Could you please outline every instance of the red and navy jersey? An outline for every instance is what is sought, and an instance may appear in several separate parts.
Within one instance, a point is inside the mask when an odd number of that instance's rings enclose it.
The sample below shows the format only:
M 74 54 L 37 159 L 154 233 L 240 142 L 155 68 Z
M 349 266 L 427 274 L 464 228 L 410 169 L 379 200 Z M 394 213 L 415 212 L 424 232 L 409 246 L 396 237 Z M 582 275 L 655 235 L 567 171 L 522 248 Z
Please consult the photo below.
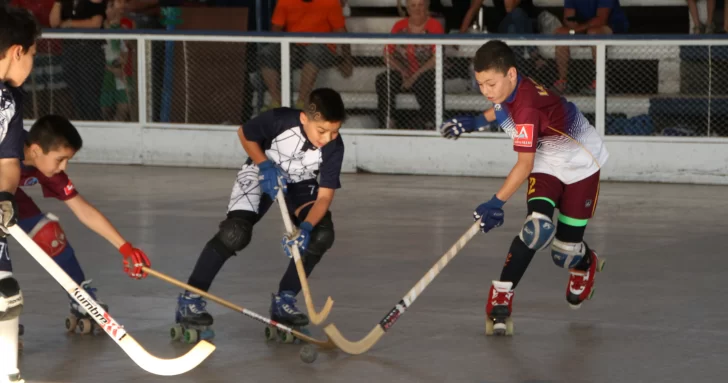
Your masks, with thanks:
M 24 137 L 22 99 L 22 95 L 21 90 L 0 82 L 0 158 L 17 158 L 22 161 L 24 158 Z
M 78 192 L 73 184 L 65 172 L 61 172 L 51 177 L 46 177 L 34 167 L 30 166 L 21 166 L 21 175 L 19 187 L 30 187 L 36 185 L 40 185 L 42 189 L 44 197 L 57 199 L 61 201 L 66 201 L 78 195 Z M 29 196 L 20 188 L 18 188 L 15 195 L 18 208 L 18 215 L 19 219 L 29 218 L 42 213 L 30 196 Z
M 265 153 L 267 157 L 287 173 L 293 183 L 316 178 L 320 176 L 319 182 L 320 186 L 326 188 L 337 189 L 341 187 L 340 176 L 344 153 L 344 143 L 340 134 L 333 140 L 321 148 L 316 148 L 307 138 L 300 119 L 301 110 L 283 107 L 270 110 L 260 114 L 243 125 L 243 132 L 247 140 L 258 143 Z M 248 159 L 246 164 L 252 164 L 252 160 Z
M 599 170 L 607 160 L 609 155 L 599 134 L 574 104 L 548 90 L 533 80 L 519 75 L 516 88 L 504 103 L 494 105 L 497 120 L 501 127 L 513 140 L 513 150 L 519 152 L 536 152 L 536 160 L 533 171 L 547 173 L 555 176 L 567 184 L 573 183 L 585 178 Z

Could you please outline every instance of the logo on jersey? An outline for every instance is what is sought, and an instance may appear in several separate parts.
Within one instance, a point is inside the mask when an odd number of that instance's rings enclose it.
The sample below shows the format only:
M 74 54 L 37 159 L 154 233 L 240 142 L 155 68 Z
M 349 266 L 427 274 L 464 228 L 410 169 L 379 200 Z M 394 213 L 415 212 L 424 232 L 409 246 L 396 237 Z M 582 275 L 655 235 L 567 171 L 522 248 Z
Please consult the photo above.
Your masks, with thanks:
M 534 129 L 534 124 L 516 124 L 516 133 L 513 138 L 514 146 L 527 147 L 533 147 Z
M 38 182 L 38 178 L 34 177 L 29 177 L 24 181 L 23 186 L 32 186 L 37 184 Z
M 69 180 L 68 184 L 64 187 L 64 192 L 66 196 L 69 196 L 75 189 L 75 188 L 71 181 Z

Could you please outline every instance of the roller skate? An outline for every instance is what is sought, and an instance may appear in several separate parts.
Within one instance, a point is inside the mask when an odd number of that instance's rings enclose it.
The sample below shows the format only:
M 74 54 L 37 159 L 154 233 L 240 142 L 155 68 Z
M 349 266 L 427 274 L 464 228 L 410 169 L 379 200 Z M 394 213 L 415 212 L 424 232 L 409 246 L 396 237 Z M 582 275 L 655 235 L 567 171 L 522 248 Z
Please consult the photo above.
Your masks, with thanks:
M 493 281 L 489 293 L 489 297 L 486 306 L 486 324 L 485 322 L 486 335 L 496 335 L 500 336 L 507 335 L 513 335 L 513 325 L 511 317 L 512 309 L 512 302 L 514 295 L 513 286 L 512 282 Z
M 296 301 L 294 292 L 289 291 L 284 291 L 277 294 L 272 294 L 272 300 L 270 310 L 270 319 L 307 335 L 311 333 L 305 328 L 309 323 L 309 318 L 295 306 Z M 266 326 L 265 333 L 266 340 L 272 341 L 277 339 L 283 343 L 299 343 L 300 341 L 292 334 L 278 329 L 274 326 Z
M 194 344 L 201 340 L 211 340 L 215 335 L 214 330 L 210 329 L 213 323 L 213 318 L 205 309 L 207 303 L 201 296 L 186 291 L 179 295 L 177 309 L 175 315 L 175 324 L 170 330 L 170 335 L 173 340 L 179 340 L 185 343 Z
M 91 334 L 95 334 L 98 332 L 103 332 L 103 329 L 93 320 L 84 307 L 78 304 L 75 300 L 71 299 L 70 304 L 70 314 L 65 321 L 65 328 L 70 333 L 75 333 L 76 330 L 83 335 Z M 92 299 L 102 307 L 104 311 L 108 311 L 108 305 L 97 299 L 96 294 L 97 289 L 91 286 L 92 280 L 88 280 L 81 283 L 80 287 L 81 287 L 90 295 Z
M 566 299 L 572 309 L 578 309 L 585 300 L 592 299 L 595 290 L 594 285 L 596 272 L 600 272 L 604 269 L 605 262 L 604 258 L 600 260 L 595 251 L 589 249 L 588 267 L 586 271 L 573 268 L 569 270 L 570 275 L 566 293 Z

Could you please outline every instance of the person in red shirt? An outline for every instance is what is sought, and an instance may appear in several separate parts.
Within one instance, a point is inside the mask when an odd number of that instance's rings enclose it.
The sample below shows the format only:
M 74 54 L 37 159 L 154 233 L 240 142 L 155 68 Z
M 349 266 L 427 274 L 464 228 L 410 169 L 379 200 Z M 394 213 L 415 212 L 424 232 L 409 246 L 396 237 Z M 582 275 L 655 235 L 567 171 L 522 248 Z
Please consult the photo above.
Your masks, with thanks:
M 428 124 L 434 129 L 435 113 L 435 53 L 435 45 L 388 45 L 385 49 L 385 60 L 389 69 L 376 77 L 376 90 L 378 98 L 378 104 L 377 115 L 380 128 L 394 128 L 396 119 L 400 124 L 406 121 L 411 124 L 415 120 L 414 124 L 426 128 Z M 441 24 L 428 14 L 428 0 L 408 0 L 406 5 L 409 17 L 399 20 L 392 28 L 391 34 L 443 34 L 444 30 Z M 396 109 L 396 96 L 403 91 L 412 91 L 420 107 L 420 111 L 414 112 L 409 116 L 405 116 L 400 112 L 401 118 L 392 118 Z
M 482 93 L 494 106 L 476 118 L 456 117 L 442 125 L 441 132 L 446 138 L 456 139 L 464 132 L 481 131 L 488 121 L 496 121 L 511 138 L 518 159 L 502 186 L 488 201 L 478 206 L 473 215 L 484 233 L 502 225 L 504 221 L 503 206 L 528 178 L 527 201 L 528 214 L 520 233 L 513 239 L 500 278 L 492 282 L 486 307 L 486 334 L 512 334 L 511 311 L 515 288 L 523 276 L 535 253 L 550 246 L 552 259 L 557 266 L 570 269 L 565 299 L 574 308 L 578 308 L 584 300 L 591 298 L 596 272 L 602 269 L 604 261 L 583 241 L 588 220 L 594 216 L 599 194 L 600 169 L 606 162 L 609 155 L 599 134 L 574 104 L 518 72 L 514 52 L 502 41 L 492 40 L 482 46 L 476 53 L 474 64 L 475 75 Z M 552 218 L 557 207 L 559 211 L 558 228 Z
M 24 157 L 21 167 L 20 187 L 25 188 L 40 184 L 45 198 L 53 198 L 64 202 L 82 223 L 111 243 L 123 256 L 124 272 L 134 279 L 141 279 L 147 275 L 141 271 L 142 266 L 150 267 L 149 259 L 142 250 L 136 248 L 124 238 L 102 213 L 81 196 L 65 172 L 69 161 L 82 146 L 82 140 L 76 128 L 64 117 L 53 115 L 47 115 L 37 120 L 25 135 Z M 91 280 L 87 279 L 63 230 L 55 216 L 49 213 L 43 213 L 31 198 L 19 187 L 16 192 L 16 201 L 18 208 L 18 224 L 69 276 L 96 300 L 95 288 L 91 287 Z M 70 308 L 71 313 L 66 322 L 67 330 L 74 331 L 77 323 L 86 322 L 81 331 L 86 333 L 93 330 L 86 310 L 71 299 Z M 99 301 L 105 309 L 109 307 Z
M 346 33 L 345 20 L 340 0 L 280 0 L 276 5 L 272 18 L 272 32 Z M 319 70 L 330 67 L 337 62 L 337 46 L 330 44 L 294 44 L 290 46 L 291 58 L 291 69 L 301 67 L 301 78 L 298 97 L 294 107 L 301 109 L 315 85 Z M 259 60 L 263 79 L 271 97 L 271 103 L 263 108 L 262 112 L 281 106 L 280 73 L 281 51 L 281 44 L 275 43 L 266 46 L 262 49 Z M 352 75 L 352 64 L 350 50 L 350 45 L 342 45 L 339 70 L 346 79 Z

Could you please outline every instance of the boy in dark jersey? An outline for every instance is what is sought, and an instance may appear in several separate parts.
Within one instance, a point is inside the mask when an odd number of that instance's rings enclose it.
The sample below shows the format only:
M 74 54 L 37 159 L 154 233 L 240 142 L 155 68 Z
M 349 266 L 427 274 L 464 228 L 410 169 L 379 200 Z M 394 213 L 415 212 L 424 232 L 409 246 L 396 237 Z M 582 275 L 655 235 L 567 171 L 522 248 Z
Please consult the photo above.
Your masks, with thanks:
M 341 187 L 340 176 L 345 144 L 338 132 L 345 117 L 345 109 L 340 94 L 331 89 L 322 88 L 312 91 L 304 111 L 288 108 L 277 108 L 264 112 L 242 126 L 238 131 L 240 142 L 249 157 L 238 173 L 228 206 L 227 218 L 220 223 L 218 231 L 205 245 L 189 279 L 188 284 L 207 292 L 215 277 L 227 259 L 244 249 L 250 242 L 254 225 L 266 214 L 276 197 L 281 182 L 292 220 L 298 227 L 294 240 L 284 239 L 284 250 L 290 258 L 288 245 L 298 245 L 307 276 L 334 242 L 334 226 L 329 208 L 333 200 L 335 190 Z M 296 296 L 302 289 L 293 258 L 279 283 L 278 292 L 272 296 L 270 311 L 271 319 L 294 326 L 306 326 L 309 318 L 295 306 Z M 202 338 L 212 337 L 215 333 L 205 332 L 214 320 L 205 309 L 206 303 L 199 295 L 186 291 L 179 295 L 175 319 L 179 325 L 203 330 Z
M 20 187 L 26 187 L 40 185 L 46 198 L 54 198 L 64 202 L 84 225 L 104 238 L 123 255 L 124 272 L 133 278 L 140 279 L 146 276 L 141 270 L 142 266 L 150 267 L 150 263 L 144 252 L 136 248 L 123 238 L 105 216 L 81 196 L 65 172 L 69 160 L 82 148 L 82 140 L 76 128 L 64 117 L 52 115 L 39 118 L 27 133 L 23 131 L 25 139 L 24 150 L 24 159 L 21 166 Z M 76 257 L 74 251 L 56 217 L 49 213 L 43 213 L 29 196 L 20 188 L 15 193 L 17 205 L 18 224 L 73 280 L 83 288 L 96 300 L 95 289 L 90 284 L 92 280 L 86 278 Z M 82 323 L 80 330 L 86 334 L 92 330 L 87 311 L 75 301 L 70 298 L 70 315 L 66 321 L 67 331 L 74 331 L 77 323 Z M 0 268 L 11 265 L 9 259 L 5 261 L 0 260 Z M 108 306 L 97 300 L 107 311 Z
M 583 240 L 585 229 L 596 208 L 599 189 L 600 170 L 609 156 L 600 136 L 574 104 L 551 92 L 531 79 L 518 74 L 514 53 L 504 42 L 493 40 L 483 45 L 476 53 L 474 64 L 475 74 L 482 93 L 494 106 L 476 118 L 458 117 L 444 123 L 440 131 L 445 138 L 457 139 L 463 132 L 482 131 L 490 121 L 496 121 L 513 140 L 513 148 L 518 154 L 518 160 L 502 186 L 489 201 L 479 205 L 474 213 L 475 221 L 480 220 L 481 231 L 486 232 L 502 225 L 504 218 L 503 206 L 528 178 L 527 204 L 528 214 L 520 234 L 513 239 L 500 279 L 492 283 L 486 307 L 486 333 L 512 334 L 512 323 L 510 319 L 514 289 L 524 274 L 536 251 L 551 246 L 551 254 L 555 264 L 571 271 L 566 293 L 567 302 L 574 308 L 590 297 L 593 290 L 595 272 L 601 270 L 603 263 Z M 558 228 L 552 220 L 555 208 L 559 209 Z
M 19 323 L 19 316 L 22 311 L 23 300 L 19 285 L 10 268 L 6 237 L 7 227 L 16 224 L 15 194 L 20 178 L 20 162 L 23 157 L 23 130 L 22 95 L 19 89 L 32 71 L 34 57 L 36 49 L 36 40 L 40 33 L 39 27 L 33 16 L 27 11 L 17 8 L 0 6 L 0 238 L 0 382 L 22 382 L 17 363 Z

